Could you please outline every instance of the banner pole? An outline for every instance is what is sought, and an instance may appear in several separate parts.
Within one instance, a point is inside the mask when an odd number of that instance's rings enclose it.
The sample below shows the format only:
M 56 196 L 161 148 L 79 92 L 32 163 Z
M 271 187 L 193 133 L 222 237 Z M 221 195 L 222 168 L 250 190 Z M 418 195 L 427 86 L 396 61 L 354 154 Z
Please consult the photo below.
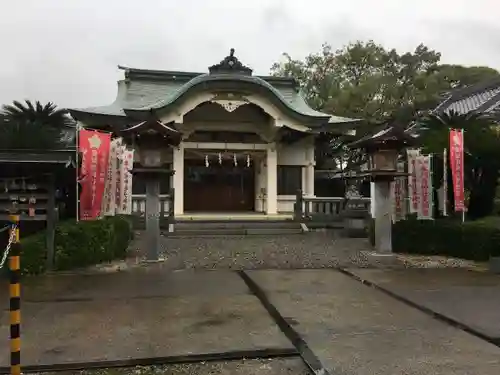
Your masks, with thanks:
M 430 200 L 430 204 L 429 205 L 431 209 L 430 215 L 430 219 L 433 220 L 435 219 L 435 207 L 434 194 L 433 175 L 434 177 L 433 159 L 434 159 L 432 154 L 429 154 L 429 175 L 428 173 L 429 179 L 429 183 L 430 187 L 428 187 L 428 199 Z
M 76 185 L 76 222 L 79 222 L 79 169 L 79 125 L 78 121 L 75 128 L 76 130 L 76 150 L 75 155 L 76 165 L 75 169 Z
M 448 156 L 447 153 L 447 148 L 444 148 L 443 153 L 443 216 L 447 217 L 448 190 L 447 182 L 448 182 L 447 161 Z
M 462 156 L 462 160 L 461 175 L 463 188 L 464 202 L 462 213 L 462 223 L 466 222 L 465 221 L 465 213 L 466 209 L 465 200 L 465 189 L 464 172 L 465 168 L 464 163 L 465 163 L 464 152 L 465 147 L 464 136 L 464 130 L 462 127 L 461 131 L 462 135 L 462 151 L 461 149 Z

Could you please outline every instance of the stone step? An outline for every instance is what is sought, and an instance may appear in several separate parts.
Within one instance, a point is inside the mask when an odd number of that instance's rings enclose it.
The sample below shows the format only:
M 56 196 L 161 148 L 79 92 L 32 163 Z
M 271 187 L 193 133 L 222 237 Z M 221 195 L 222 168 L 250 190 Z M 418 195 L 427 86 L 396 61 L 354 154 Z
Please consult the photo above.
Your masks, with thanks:
M 184 230 L 213 229 L 212 230 L 232 229 L 236 230 L 255 229 L 286 229 L 301 228 L 299 223 L 292 221 L 271 221 L 267 220 L 265 221 L 177 221 L 174 226 L 175 231 Z
M 170 233 L 164 231 L 165 234 L 172 237 L 196 237 L 219 236 L 235 236 L 258 235 L 271 235 L 275 236 L 284 235 L 303 234 L 302 226 L 298 223 L 291 222 L 286 225 L 283 223 L 254 223 L 256 222 L 248 223 L 201 223 L 197 222 L 195 223 L 176 223 L 174 226 L 174 231 Z
M 215 230 L 189 230 L 175 231 L 171 233 L 164 231 L 161 233 L 170 238 L 179 238 L 202 237 L 220 237 L 243 236 L 282 236 L 299 235 L 305 233 L 300 229 L 232 229 L 219 229 Z

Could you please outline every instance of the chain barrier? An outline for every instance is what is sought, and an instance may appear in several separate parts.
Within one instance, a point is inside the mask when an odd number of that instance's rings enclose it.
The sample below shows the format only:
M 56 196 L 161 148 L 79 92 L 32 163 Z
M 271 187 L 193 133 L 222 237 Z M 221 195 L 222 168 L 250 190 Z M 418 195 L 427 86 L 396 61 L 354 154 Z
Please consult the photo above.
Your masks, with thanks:
M 8 243 L 4 251 L 2 258 L 0 262 L 0 269 L 3 268 L 4 265 L 8 257 L 12 244 L 14 241 L 16 237 L 16 230 L 17 226 L 16 225 L 13 225 L 9 226 L 11 229 L 9 237 Z

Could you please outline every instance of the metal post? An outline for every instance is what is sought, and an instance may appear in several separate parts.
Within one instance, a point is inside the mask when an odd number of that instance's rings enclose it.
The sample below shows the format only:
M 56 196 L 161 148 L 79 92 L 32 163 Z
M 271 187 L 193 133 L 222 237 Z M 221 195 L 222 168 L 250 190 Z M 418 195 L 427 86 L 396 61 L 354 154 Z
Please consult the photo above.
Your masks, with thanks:
M 15 231 L 14 238 L 11 248 L 9 263 L 10 271 L 10 286 L 9 290 L 10 294 L 10 334 L 11 354 L 10 358 L 11 370 L 11 375 L 21 375 L 20 336 L 20 324 L 21 320 L 20 309 L 20 278 L 21 274 L 20 265 L 20 253 L 19 230 L 19 215 L 11 215 L 12 226 L 13 224 L 11 231 Z

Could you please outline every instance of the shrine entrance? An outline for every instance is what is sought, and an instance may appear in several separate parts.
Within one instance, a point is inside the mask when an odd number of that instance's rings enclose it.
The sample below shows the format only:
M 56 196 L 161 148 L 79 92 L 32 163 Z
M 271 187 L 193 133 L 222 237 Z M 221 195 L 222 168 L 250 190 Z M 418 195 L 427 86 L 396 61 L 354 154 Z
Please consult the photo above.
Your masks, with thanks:
M 214 163 L 206 167 L 205 161 L 198 159 L 185 159 L 184 184 L 184 208 L 186 212 L 241 212 L 254 211 L 255 207 L 255 181 L 253 164 L 249 166 L 245 165 L 236 165 L 229 163 Z

